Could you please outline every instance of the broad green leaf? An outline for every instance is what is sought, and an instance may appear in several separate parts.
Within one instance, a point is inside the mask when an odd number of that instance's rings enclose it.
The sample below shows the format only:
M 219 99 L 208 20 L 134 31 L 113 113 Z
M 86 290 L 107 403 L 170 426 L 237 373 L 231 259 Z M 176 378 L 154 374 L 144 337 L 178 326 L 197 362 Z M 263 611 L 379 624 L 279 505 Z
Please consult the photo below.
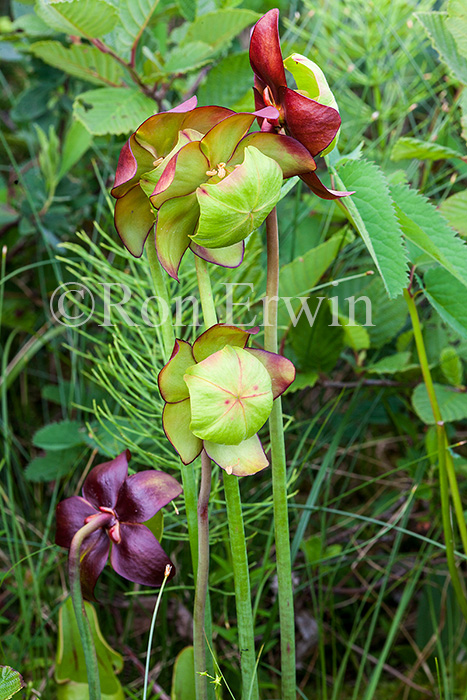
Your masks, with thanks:
M 224 9 L 213 12 L 209 12 L 199 17 L 189 26 L 184 38 L 183 44 L 187 44 L 195 41 L 200 41 L 209 44 L 215 49 L 225 49 L 233 38 L 239 34 L 245 28 L 253 24 L 259 19 L 259 15 L 255 12 L 245 9 Z
M 196 192 L 200 208 L 200 215 L 198 227 L 192 239 L 198 245 L 215 248 L 225 247 L 243 240 L 261 225 L 280 198 L 281 188 L 283 177 L 281 168 L 274 160 L 264 155 L 255 147 L 247 147 L 244 152 L 244 162 L 234 169 L 232 173 L 216 184 L 206 184 L 199 187 Z
M 23 30 L 28 37 L 47 36 L 53 36 L 56 32 L 48 26 L 38 15 L 33 12 L 29 12 L 16 18 L 13 24 L 13 30 Z
M 427 141 L 423 141 L 415 138 L 407 137 L 401 137 L 394 145 L 391 152 L 391 160 L 396 161 L 407 159 L 414 159 L 435 161 L 440 159 L 457 158 L 465 158 L 465 155 L 453 149 L 435 142 Z
M 188 22 L 192 22 L 195 20 L 197 12 L 197 4 L 196 0 L 178 0 L 178 6 L 181 14 Z
M 213 52 L 212 47 L 208 44 L 200 41 L 196 41 L 187 44 L 182 47 L 177 47 L 168 54 L 164 66 L 164 71 L 169 74 L 178 73 L 184 73 L 198 68 L 206 63 Z
M 365 327 L 355 323 L 356 322 L 350 323 L 350 319 L 339 313 L 338 317 L 344 331 L 344 343 L 353 349 L 353 350 L 358 351 L 370 348 L 370 339 L 368 331 Z
M 456 42 L 459 53 L 465 58 L 467 58 L 467 6 L 464 0 L 449 0 L 447 11 L 448 13 L 448 17 L 446 21 L 446 26 L 453 36 Z
M 32 44 L 30 51 L 44 62 L 69 74 L 95 84 L 115 86 L 122 85 L 123 67 L 108 54 L 103 53 L 93 46 L 82 44 L 73 44 L 67 48 L 57 41 L 42 41 Z
M 355 306 L 356 311 L 355 315 L 356 321 L 364 325 L 366 313 L 365 303 L 357 300 L 362 296 L 368 297 L 370 303 L 372 314 L 372 325 L 367 327 L 370 336 L 371 346 L 378 348 L 393 340 L 404 327 L 408 313 L 406 302 L 402 296 L 392 300 L 387 297 L 381 280 L 376 277 L 369 286 L 363 289 L 356 295 Z
M 467 418 L 467 394 L 458 392 L 446 386 L 434 383 L 434 388 L 443 421 L 447 422 L 460 421 Z M 434 425 L 435 421 L 425 384 L 423 383 L 417 386 L 412 395 L 412 402 L 414 409 L 421 420 L 428 425 Z
M 439 205 L 439 210 L 453 228 L 460 234 L 465 237 L 467 237 L 467 189 L 450 196 Z
M 55 679 L 59 686 L 59 698 L 65 700 L 85 699 L 87 695 L 87 674 L 83 651 L 71 598 L 67 598 L 59 610 L 58 640 L 55 671 Z M 104 638 L 100 629 L 95 609 L 90 603 L 84 602 L 85 607 L 96 649 L 102 695 L 102 700 L 124 700 L 123 690 L 119 681 L 115 674 L 121 671 L 123 667 L 123 661 L 122 656 L 111 648 Z
M 84 432 L 81 423 L 74 421 L 66 420 L 50 424 L 40 429 L 34 434 L 33 443 L 36 447 L 47 450 L 62 450 L 83 444 L 84 440 Z
M 187 646 L 176 657 L 173 671 L 171 697 L 172 700 L 196 700 L 195 685 L 194 654 L 194 650 L 192 646 Z
M 48 451 L 46 456 L 33 459 L 27 466 L 25 472 L 25 477 L 28 481 L 37 482 L 54 481 L 70 474 L 82 452 L 82 448 L 78 447 L 73 447 L 62 450 Z
M 416 364 L 409 364 L 411 352 L 405 351 L 396 353 L 387 357 L 385 357 L 373 364 L 366 367 L 366 371 L 371 374 L 392 374 L 410 369 L 417 366 Z
M 148 25 L 159 3 L 159 0 L 109 0 L 117 11 L 119 22 L 110 35 L 105 37 L 105 42 L 111 46 L 119 55 L 126 60 L 131 60 L 132 48 L 136 46 L 144 31 Z
M 440 365 L 444 376 L 451 385 L 458 387 L 462 385 L 463 375 L 463 369 L 462 362 L 455 348 L 451 346 L 443 348 L 440 357 Z
M 155 102 L 141 93 L 138 89 L 128 88 L 103 88 L 82 93 L 75 99 L 73 107 L 74 116 L 94 135 L 117 134 L 127 134 L 133 131 L 147 118 L 157 111 L 157 106 Z
M 69 171 L 81 158 L 91 145 L 92 141 L 92 136 L 86 128 L 78 121 L 74 121 L 66 133 L 63 144 L 61 162 L 58 178 L 63 178 Z
M 36 4 L 36 13 L 47 25 L 59 32 L 74 36 L 79 36 L 89 38 L 97 38 L 111 31 L 117 23 L 118 17 L 116 10 L 104 0 L 56 0 L 52 2 L 45 0 L 38 0 Z
M 464 88 L 460 97 L 459 104 L 461 112 L 461 122 L 462 130 L 461 134 L 463 139 L 467 142 L 467 87 Z
M 459 53 L 457 44 L 447 25 L 448 14 L 445 12 L 419 12 L 414 14 L 422 25 L 430 39 L 433 46 L 438 52 L 441 58 L 446 64 L 456 79 L 467 85 L 467 59 Z
M 319 376 L 318 372 L 309 371 L 311 372 L 297 372 L 295 380 L 287 390 L 286 393 L 289 393 L 304 389 L 305 388 L 309 388 L 314 386 Z
M 393 298 L 398 296 L 407 284 L 407 258 L 402 239 L 401 231 L 394 210 L 387 181 L 381 169 L 373 163 L 362 161 L 348 161 L 334 171 L 337 185 L 342 190 L 355 190 L 355 194 L 341 200 L 348 211 L 352 221 L 362 237 L 380 274 L 389 297 Z
M 397 216 L 403 232 L 407 238 L 467 286 L 467 245 L 449 226 L 437 209 L 421 194 L 405 185 L 397 185 L 390 188 L 395 202 Z
M 200 105 L 220 104 L 232 108 L 247 92 L 251 92 L 251 85 L 252 75 L 248 52 L 244 52 L 227 56 L 211 69 L 197 92 Z
M 18 692 L 26 686 L 20 673 L 8 666 L 0 666 L 0 700 L 9 700 Z
M 455 331 L 465 338 L 467 338 L 467 307 L 466 298 L 467 296 L 466 287 L 461 283 L 446 270 L 438 267 L 427 271 L 424 277 L 425 292 L 428 299 L 432 305 L 438 312 L 444 321 L 450 324 Z
M 310 297 L 308 305 L 313 318 L 313 324 L 303 312 L 295 327 L 291 327 L 287 337 L 291 344 L 295 354 L 299 370 L 306 373 L 313 372 L 320 372 L 329 373 L 334 367 L 344 346 L 344 330 L 342 326 L 331 326 L 332 316 L 329 303 L 325 300 L 320 301 L 315 297 Z

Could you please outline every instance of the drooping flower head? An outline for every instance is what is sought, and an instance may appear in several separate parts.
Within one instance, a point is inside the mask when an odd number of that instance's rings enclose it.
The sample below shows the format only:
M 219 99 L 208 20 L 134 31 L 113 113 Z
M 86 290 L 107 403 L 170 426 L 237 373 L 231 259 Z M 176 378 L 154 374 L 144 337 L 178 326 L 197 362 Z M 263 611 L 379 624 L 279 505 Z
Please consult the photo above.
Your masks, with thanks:
M 122 150 L 112 193 L 116 198 L 115 223 L 122 240 L 133 255 L 141 256 L 146 238 L 156 221 L 155 244 L 160 262 L 167 272 L 177 280 L 181 259 L 189 247 L 198 255 L 208 261 L 228 267 L 237 267 L 243 259 L 244 240 L 252 231 L 259 227 L 278 201 L 283 178 L 309 173 L 316 168 L 314 159 L 304 146 L 288 135 L 263 132 L 247 133 L 256 119 L 277 119 L 280 113 L 271 105 L 253 113 L 237 113 L 221 107 L 194 107 L 195 101 L 178 106 L 175 111 L 163 113 L 151 117 L 139 127 Z
M 283 61 L 278 30 L 279 10 L 273 8 L 257 22 L 251 34 L 250 47 L 250 61 L 254 74 L 254 89 L 256 110 L 260 110 L 267 106 L 274 106 L 278 111 L 279 115 L 277 119 L 266 118 L 260 122 L 262 130 L 267 132 L 286 133 L 305 146 L 312 156 L 329 152 L 335 145 L 341 122 L 336 102 L 323 73 L 317 65 L 300 54 L 293 54 Z M 315 194 L 325 199 L 333 199 L 351 194 L 348 192 L 339 192 L 326 188 L 314 171 L 299 175 Z M 297 91 L 288 87 L 285 68 L 291 72 L 297 84 Z
M 245 331 L 236 327 L 217 324 L 199 336 L 193 345 L 177 338 L 171 358 L 159 374 L 159 388 L 166 404 L 163 413 L 163 425 L 167 436 L 186 465 L 194 460 L 204 448 L 210 458 L 229 473 L 242 476 L 256 473 L 269 465 L 257 433 L 269 417 L 274 399 L 281 395 L 295 379 L 295 368 L 289 360 L 277 354 L 258 349 L 246 347 L 249 335 L 257 331 Z
M 175 569 L 156 538 L 144 523 L 149 520 L 162 508 L 181 494 L 182 488 L 174 478 L 160 471 L 148 470 L 128 476 L 129 451 L 124 451 L 114 459 L 93 468 L 84 482 L 82 496 L 72 496 L 59 503 L 56 509 L 56 544 L 69 548 L 75 534 L 93 518 L 101 516 L 103 525 L 84 540 L 81 551 L 80 575 L 83 595 L 91 600 L 96 583 L 110 555 L 110 563 L 116 572 L 130 581 L 151 586 L 160 586 L 164 579 L 165 569 L 168 564 L 172 566 L 170 578 L 175 575 Z

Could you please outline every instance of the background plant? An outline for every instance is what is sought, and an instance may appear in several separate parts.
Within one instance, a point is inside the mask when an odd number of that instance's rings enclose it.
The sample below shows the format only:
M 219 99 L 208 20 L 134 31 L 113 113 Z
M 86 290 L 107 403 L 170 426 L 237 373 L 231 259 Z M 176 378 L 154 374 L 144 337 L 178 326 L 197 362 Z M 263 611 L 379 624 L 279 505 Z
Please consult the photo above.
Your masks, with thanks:
M 465 311 L 461 303 L 466 271 L 459 245 L 439 212 L 465 237 L 465 144 L 462 125 L 465 78 L 443 46 L 440 60 L 421 24 L 428 26 L 435 46 L 440 44 L 430 25 L 431 2 L 364 3 L 359 0 L 347 3 L 327 2 L 282 7 L 284 55 L 295 49 L 324 66 L 344 123 L 338 150 L 346 159 L 329 161 L 332 174 L 359 194 L 350 218 L 336 204 L 319 201 L 298 186 L 280 202 L 282 295 L 305 296 L 309 289 L 328 284 L 316 294 L 338 297 L 343 328 L 328 328 L 331 311 L 323 304 L 312 332 L 304 322 L 291 327 L 283 316 L 283 348 L 301 369 L 296 391 L 285 396 L 290 501 L 297 617 L 298 675 L 302 696 L 327 698 L 465 696 L 464 627 L 447 578 L 439 508 L 437 460 L 432 419 L 403 297 L 389 298 L 374 264 L 356 230 L 381 244 L 372 211 L 376 190 L 380 209 L 388 212 L 383 235 L 395 241 L 402 233 L 411 263 L 417 263 L 413 284 L 427 291 L 419 307 L 425 344 L 461 490 L 464 496 L 466 395 L 463 387 L 467 348 Z M 30 683 L 23 696 L 34 697 L 33 688 L 53 698 L 57 691 L 51 676 L 65 563 L 53 546 L 52 516 L 57 500 L 76 491 L 85 465 L 129 446 L 140 466 L 159 466 L 177 475 L 178 463 L 158 428 L 162 403 L 157 399 L 156 374 L 162 363 L 159 332 L 145 326 L 102 328 L 99 304 L 94 322 L 78 331 L 51 325 L 47 299 L 59 281 L 79 278 L 90 286 L 120 280 L 132 288 L 133 304 L 127 311 L 138 324 L 138 305 L 151 291 L 147 269 L 124 252 L 114 235 L 108 189 L 121 143 L 142 119 L 156 81 L 157 108 L 171 106 L 196 89 L 202 103 L 216 102 L 240 109 L 252 107 L 245 27 L 269 7 L 248 2 L 246 8 L 198 3 L 195 16 L 168 2 L 157 6 L 146 25 L 135 55 L 134 73 L 91 43 L 117 31 L 118 25 L 75 40 L 44 24 L 44 13 L 30 5 L 13 2 L 1 26 L 3 143 L 5 151 L 1 195 L 2 243 L 8 247 L 2 289 L 2 425 L 4 452 L 0 506 L 2 514 L 2 657 Z M 259 672 L 262 697 L 277 697 L 277 607 L 272 563 L 271 490 L 267 480 L 258 484 L 241 483 L 252 575 L 256 627 L 264 646 Z M 101 586 L 100 624 L 105 638 L 123 653 L 125 664 L 120 680 L 128 697 L 140 696 L 144 655 L 153 596 L 133 593 L 106 569 Z M 238 698 L 240 673 L 231 648 L 236 635 L 232 577 L 228 558 L 225 506 L 215 477 L 211 505 L 212 572 L 210 582 L 215 647 L 226 681 Z M 190 577 L 167 585 L 156 631 L 152 692 L 170 694 L 173 660 L 190 641 L 187 614 L 193 601 Z M 234 37 L 208 32 L 217 49 L 170 73 L 165 67 L 172 53 L 188 58 L 188 38 L 198 37 L 208 12 L 250 12 Z M 58 42 L 53 51 L 91 56 L 117 75 L 114 86 L 42 61 L 37 43 Z M 258 235 L 250 240 L 247 261 L 229 280 L 254 284 L 251 310 L 235 307 L 235 323 L 249 322 L 264 291 L 264 248 Z M 166 513 L 163 541 L 181 571 L 191 571 L 184 514 Z M 348 296 L 367 294 L 373 302 L 373 327 L 346 326 Z M 120 115 L 94 111 L 117 101 L 104 98 L 106 89 L 136 100 L 135 121 L 118 131 Z M 374 243 L 383 278 L 395 296 L 406 280 Z M 194 274 L 187 268 L 173 296 L 192 294 L 195 288 Z M 213 271 L 213 288 L 219 309 L 225 302 L 224 279 Z M 184 311 L 181 334 L 193 340 L 190 313 Z M 423 247 L 419 228 L 429 231 L 437 249 Z M 449 16 L 431 17 L 431 23 L 449 32 Z M 131 45 L 122 41 L 121 59 L 131 63 Z M 143 343 L 148 359 L 128 360 Z M 236 288 L 236 301 L 252 295 L 248 287 Z M 459 59 L 462 64 L 462 45 L 451 42 Z M 330 282 L 353 277 L 333 288 Z M 157 440 L 158 465 L 152 459 Z M 357 321 L 365 322 L 357 304 Z M 419 188 L 431 205 L 412 189 Z

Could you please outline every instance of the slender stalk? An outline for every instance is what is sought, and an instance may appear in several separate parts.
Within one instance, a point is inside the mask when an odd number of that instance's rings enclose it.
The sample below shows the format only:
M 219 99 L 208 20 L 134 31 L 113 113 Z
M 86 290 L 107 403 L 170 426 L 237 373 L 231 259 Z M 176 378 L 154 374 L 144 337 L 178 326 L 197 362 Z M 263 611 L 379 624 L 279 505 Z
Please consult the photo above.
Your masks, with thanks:
M 242 677 L 243 699 L 248 700 L 258 700 L 259 696 L 258 683 L 256 673 L 255 642 L 247 552 L 238 477 L 223 472 L 223 481 L 226 500 L 227 512 L 234 576 L 239 644 Z
M 171 305 L 161 266 L 158 259 L 157 254 L 152 236 L 150 235 L 146 244 L 146 250 L 149 266 L 154 288 L 158 301 L 160 322 L 164 351 L 164 355 L 165 361 L 168 361 L 174 345 L 175 337 L 171 313 Z
M 80 552 L 83 541 L 91 534 L 102 527 L 110 518 L 109 514 L 98 515 L 76 532 L 70 545 L 68 565 L 69 577 L 72 601 L 84 654 L 89 688 L 89 700 L 101 700 L 101 695 L 99 673 L 96 652 L 89 621 L 86 614 L 81 588 L 80 573 Z
M 171 571 L 172 566 L 168 563 L 165 570 L 164 579 L 160 588 L 156 601 L 151 622 L 146 660 L 143 693 L 143 700 L 146 700 L 147 696 L 148 682 L 150 666 L 150 659 L 154 629 L 158 611 L 162 597 L 163 591 Z
M 447 450 L 447 442 L 445 428 L 435 391 L 425 347 L 419 318 L 414 298 L 406 288 L 404 295 L 407 304 L 413 327 L 415 341 L 423 378 L 427 391 L 437 429 L 439 472 L 442 518 L 446 549 L 447 561 L 453 587 L 464 618 L 467 622 L 467 602 L 455 560 L 454 534 L 452 529 L 450 517 L 449 486 L 451 490 L 457 522 L 460 531 L 464 549 L 466 555 L 467 534 L 461 501 L 454 469 L 451 458 Z
M 206 669 L 206 652 L 204 631 L 205 625 L 206 599 L 208 589 L 209 567 L 209 500 L 211 488 L 211 461 L 203 449 L 201 456 L 201 480 L 198 503 L 198 566 L 194 608 L 194 660 L 196 696 L 197 700 L 207 700 L 208 696 Z
M 295 643 L 295 632 L 289 527 L 287 497 L 287 475 L 282 410 L 280 397 L 274 401 L 269 421 L 271 449 L 274 520 L 276 553 L 281 644 L 282 700 L 296 700 Z M 277 213 L 275 208 L 266 218 L 267 246 L 267 317 L 265 321 L 265 350 L 277 353 L 277 322 L 279 275 L 279 249 Z
M 255 655 L 254 625 L 253 621 L 249 572 L 246 542 L 238 477 L 223 472 L 224 493 L 225 493 L 234 579 L 240 656 L 241 662 L 243 696 L 244 700 L 258 700 L 259 696 L 257 677 L 257 667 Z M 196 256 L 196 266 L 202 309 L 206 328 L 213 326 L 218 322 L 213 296 L 208 266 L 206 262 Z

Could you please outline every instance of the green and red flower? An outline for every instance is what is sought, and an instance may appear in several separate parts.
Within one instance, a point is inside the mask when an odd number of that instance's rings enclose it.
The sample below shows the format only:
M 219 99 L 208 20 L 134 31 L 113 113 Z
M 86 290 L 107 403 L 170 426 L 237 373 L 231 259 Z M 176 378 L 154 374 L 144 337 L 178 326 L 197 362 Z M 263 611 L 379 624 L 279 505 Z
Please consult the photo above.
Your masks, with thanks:
M 166 404 L 163 413 L 163 425 L 167 436 L 185 464 L 192 462 L 204 449 L 210 458 L 229 473 L 241 476 L 253 474 L 269 466 L 257 433 L 269 417 L 274 399 L 281 395 L 295 379 L 295 368 L 289 360 L 277 354 L 260 349 L 246 347 L 249 336 L 256 331 L 245 331 L 236 327 L 217 324 L 199 336 L 193 345 L 177 338 L 171 358 L 159 374 L 159 389 Z
M 128 461 L 131 455 L 127 449 L 114 459 L 93 468 L 84 482 L 82 496 L 72 496 L 59 503 L 56 509 L 56 544 L 69 548 L 76 533 L 93 518 L 100 517 L 103 525 L 84 540 L 81 551 L 80 577 L 83 595 L 91 600 L 97 580 L 110 556 L 110 563 L 116 572 L 130 581 L 151 586 L 160 586 L 164 579 L 166 565 L 171 565 L 170 579 L 175 575 L 175 568 L 156 538 L 144 523 L 151 519 L 159 510 L 181 494 L 182 488 L 173 477 L 161 471 L 147 470 L 128 476 Z
M 254 74 L 254 89 L 256 110 L 260 110 L 267 106 L 274 106 L 280 115 L 275 119 L 259 119 L 262 131 L 270 133 L 286 133 L 305 146 L 312 156 L 329 152 L 335 146 L 341 122 L 337 104 L 321 69 L 314 63 L 300 54 L 293 54 L 284 61 L 282 55 L 278 30 L 279 10 L 273 8 L 257 22 L 251 34 L 250 47 L 250 61 Z M 335 199 L 352 193 L 329 190 L 320 180 L 314 171 L 299 175 L 315 194 L 325 199 Z M 285 68 L 291 72 L 297 84 L 297 91 L 288 87 Z

